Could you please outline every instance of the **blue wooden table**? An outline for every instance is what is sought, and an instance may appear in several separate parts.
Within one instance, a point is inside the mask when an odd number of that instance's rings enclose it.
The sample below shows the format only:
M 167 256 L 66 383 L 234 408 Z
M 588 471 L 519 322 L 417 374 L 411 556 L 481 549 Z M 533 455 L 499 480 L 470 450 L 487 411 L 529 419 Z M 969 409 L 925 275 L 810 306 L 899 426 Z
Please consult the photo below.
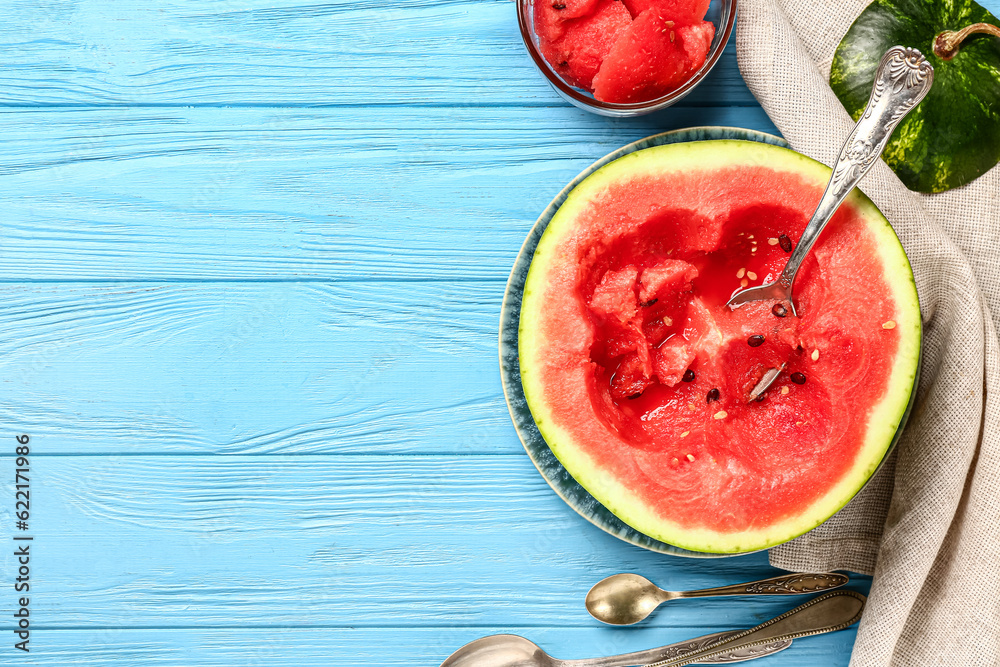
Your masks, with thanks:
M 568 107 L 545 83 L 522 48 L 511 0 L 335 0 L 314 5 L 295 0 L 8 0 L 0 10 L 0 260 L 1 478 L 0 665 L 436 665 L 461 644 L 498 631 L 523 634 L 563 658 L 636 650 L 721 629 L 749 627 L 796 604 L 788 599 L 683 601 L 635 630 L 600 627 L 581 604 L 590 585 L 616 571 L 637 571 L 675 590 L 717 585 L 771 575 L 764 554 L 712 561 L 684 560 L 645 552 L 598 531 L 563 504 L 535 471 L 515 435 L 502 397 L 497 360 L 498 316 L 506 278 L 523 239 L 549 200 L 587 164 L 626 143 L 660 131 L 695 125 L 728 125 L 775 131 L 739 77 L 732 44 L 709 79 L 676 108 L 639 120 L 608 120 Z M 805 640 L 761 665 L 847 665 L 854 629 Z M 16 437 L 29 441 L 30 513 L 25 530 L 15 528 Z M 15 649 L 19 597 L 30 599 L 30 653 Z M 14 546 L 30 544 L 30 595 L 14 592 L 20 566 Z

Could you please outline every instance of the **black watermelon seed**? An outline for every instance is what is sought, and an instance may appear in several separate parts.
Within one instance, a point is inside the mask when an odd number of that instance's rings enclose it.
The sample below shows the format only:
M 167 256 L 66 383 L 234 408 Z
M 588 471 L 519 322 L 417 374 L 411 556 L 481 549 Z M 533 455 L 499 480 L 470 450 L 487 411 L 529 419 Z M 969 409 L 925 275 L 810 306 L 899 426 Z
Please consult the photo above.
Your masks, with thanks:
M 707 394 L 707 402 L 710 403 L 719 400 L 720 396 L 720 392 L 718 388 L 712 388 Z
M 654 298 L 650 300 L 645 302 L 640 303 L 640 306 L 644 308 L 649 307 L 653 305 L 658 302 L 658 298 Z
M 765 342 L 765 336 L 757 334 L 757 335 L 750 336 L 747 340 L 748 345 L 752 347 L 758 347 Z
M 640 392 L 628 396 L 626 399 L 631 400 L 639 398 L 642 394 L 642 392 Z
M 787 308 L 781 303 L 777 303 L 772 307 L 772 312 L 775 316 L 780 317 L 786 317 L 788 312 Z
M 791 239 L 785 234 L 780 234 L 778 238 L 779 244 L 781 249 L 787 253 L 792 251 L 792 247 L 793 247 Z
M 762 402 L 765 398 L 765 394 L 761 394 L 754 400 L 757 402 Z
M 790 375 L 790 379 L 795 383 L 801 385 L 805 383 L 807 379 L 803 373 L 799 372 L 795 372 Z
M 560 2 L 556 2 L 552 4 L 552 7 L 557 10 L 560 10 L 565 9 L 566 5 Z
M 687 369 L 684 374 L 682 380 L 685 382 L 692 382 L 695 378 L 695 374 L 693 370 Z

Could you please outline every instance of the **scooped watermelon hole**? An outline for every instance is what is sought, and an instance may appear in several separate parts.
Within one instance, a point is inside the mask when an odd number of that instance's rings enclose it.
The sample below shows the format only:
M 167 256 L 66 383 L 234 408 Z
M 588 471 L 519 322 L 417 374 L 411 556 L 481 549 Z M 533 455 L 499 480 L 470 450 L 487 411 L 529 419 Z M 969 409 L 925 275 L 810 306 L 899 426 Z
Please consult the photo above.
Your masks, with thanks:
M 595 411 L 627 441 L 639 449 L 653 451 L 683 438 L 684 448 L 668 457 L 682 466 L 692 463 L 687 457 L 707 454 L 706 460 L 726 460 L 747 472 L 768 461 L 767 443 L 790 438 L 810 442 L 815 456 L 816 443 L 835 443 L 834 427 L 848 438 L 860 437 L 860 426 L 832 414 L 828 382 L 805 385 L 802 371 L 788 370 L 759 398 L 750 393 L 768 370 L 784 364 L 793 370 L 816 364 L 810 357 L 816 341 L 801 332 L 804 321 L 787 313 L 777 319 L 774 303 L 752 305 L 734 314 L 723 305 L 730 294 L 749 278 L 760 282 L 777 275 L 787 259 L 780 242 L 768 243 L 768 238 L 798 238 L 807 218 L 799 211 L 771 205 L 756 205 L 737 209 L 716 220 L 687 209 L 648 210 L 646 222 L 598 247 L 581 258 L 580 292 L 595 331 L 590 356 L 593 366 L 592 401 Z M 774 521 L 761 504 L 725 521 L 735 527 L 752 516 Z M 837 354 L 836 364 L 864 365 L 854 351 L 844 347 Z M 834 466 L 849 467 L 851 457 L 839 455 L 831 444 Z M 783 511 L 796 512 L 800 506 L 785 503 Z M 823 271 L 815 259 L 810 271 Z M 621 203 L 625 207 L 637 205 L 631 200 Z

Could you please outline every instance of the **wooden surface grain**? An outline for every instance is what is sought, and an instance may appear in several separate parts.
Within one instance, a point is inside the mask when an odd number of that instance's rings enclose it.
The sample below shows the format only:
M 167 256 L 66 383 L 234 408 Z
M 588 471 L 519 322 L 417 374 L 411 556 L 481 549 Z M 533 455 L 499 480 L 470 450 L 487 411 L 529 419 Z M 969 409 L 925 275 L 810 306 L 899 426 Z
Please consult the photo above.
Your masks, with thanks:
M 43 578 L 34 610 L 51 628 L 112 627 L 421 627 L 429 630 L 460 627 L 594 628 L 581 603 L 591 584 L 617 571 L 639 569 L 667 587 L 706 587 L 717 581 L 737 582 L 761 569 L 756 556 L 711 561 L 670 559 L 640 551 L 581 521 L 554 495 L 523 455 L 447 455 L 147 456 L 41 456 L 35 466 L 40 552 L 36 566 Z M 805 600 L 767 598 L 748 605 L 725 601 L 677 601 L 643 626 L 697 633 L 704 628 L 751 626 Z M 75 555 L 73 560 L 49 551 L 50 533 L 60 535 L 59 546 Z
M 351 0 L 308 4 L 300 0 L 156 0 L 80 0 L 73 2 L 26 0 L 7 0 L 2 33 L 8 46 L 0 79 L 0 101 L 10 106 L 258 106 L 305 107 L 328 106 L 372 107 L 377 106 L 553 106 L 558 101 L 523 50 L 511 0 Z M 707 85 L 699 87 L 689 98 L 692 103 L 728 106 L 755 104 L 735 69 L 732 51 Z
M 338 0 L 310 5 L 297 0 L 9 0 L 0 7 L 0 197 L 0 467 L 0 539 L 12 545 L 14 436 L 30 435 L 32 568 L 30 654 L 13 649 L 16 559 L 6 545 L 0 558 L 0 665 L 435 665 L 468 640 L 498 632 L 522 633 L 563 659 L 629 651 L 729 628 L 748 627 L 796 605 L 801 599 L 686 600 L 667 606 L 640 628 L 603 628 L 585 614 L 582 597 L 594 582 L 617 571 L 636 571 L 674 590 L 711 586 L 770 576 L 765 553 L 723 560 L 685 560 L 645 552 L 604 534 L 569 510 L 533 469 L 512 428 L 501 393 L 496 349 L 499 308 L 510 266 L 535 218 L 565 183 L 598 157 L 651 133 L 696 125 L 728 125 L 775 131 L 739 76 L 732 44 L 711 76 L 678 106 L 649 118 L 609 121 L 569 107 L 550 90 L 523 51 L 510 0 Z M 854 629 L 804 640 L 761 665 L 847 665 Z
M 210 280 L 214 281 L 479 280 L 505 281 L 528 228 L 556 193 L 587 165 L 625 143 L 662 131 L 701 124 L 734 125 L 774 131 L 761 108 L 682 107 L 660 117 L 611 122 L 554 101 L 552 108 L 422 107 L 307 109 L 99 109 L 87 108 L 10 111 L 0 116 L 5 128 L 5 149 L 0 155 L 0 188 L 5 194 L 4 239 L 0 270 L 4 280 L 18 282 Z

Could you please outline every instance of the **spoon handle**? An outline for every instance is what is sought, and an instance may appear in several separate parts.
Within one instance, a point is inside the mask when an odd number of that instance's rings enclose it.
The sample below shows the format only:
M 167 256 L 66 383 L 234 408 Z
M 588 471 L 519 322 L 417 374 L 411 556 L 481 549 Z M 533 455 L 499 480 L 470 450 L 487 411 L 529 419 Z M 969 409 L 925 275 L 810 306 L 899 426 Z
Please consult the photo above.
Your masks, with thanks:
M 661 647 L 619 655 L 599 658 L 572 660 L 560 660 L 552 659 L 552 667 L 630 667 L 649 664 L 691 654 L 743 634 L 739 631 L 724 631 Z M 714 656 L 714 663 L 730 663 L 741 662 L 773 654 L 792 646 L 792 639 L 764 643 L 751 649 L 736 647 Z
M 847 576 L 836 573 L 798 573 L 780 576 L 753 582 L 685 592 L 672 593 L 670 598 L 692 598 L 699 597 L 745 595 L 792 595 L 812 593 L 834 589 L 844 585 L 850 580 Z
M 786 640 L 844 629 L 860 619 L 867 598 L 862 594 L 849 590 L 826 593 L 782 615 L 714 645 L 677 657 L 650 664 L 645 667 L 679 667 L 697 662 L 712 662 L 713 658 L 736 649 L 750 649 L 780 640 Z
M 798 269 L 822 231 L 842 202 L 874 164 L 883 151 L 894 129 L 907 114 L 929 92 L 933 79 L 933 68 L 919 50 L 895 45 L 884 54 L 878 66 L 870 98 L 866 109 L 842 148 L 830 181 L 819 204 L 777 282 L 791 296 L 791 287 Z

